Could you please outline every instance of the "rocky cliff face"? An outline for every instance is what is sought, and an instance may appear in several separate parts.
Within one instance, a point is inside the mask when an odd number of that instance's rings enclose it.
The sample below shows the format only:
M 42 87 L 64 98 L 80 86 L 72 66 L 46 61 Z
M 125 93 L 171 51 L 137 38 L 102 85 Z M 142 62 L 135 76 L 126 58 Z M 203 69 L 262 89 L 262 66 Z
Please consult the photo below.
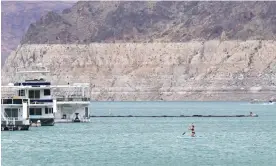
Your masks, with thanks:
M 70 9 L 64 10 L 61 15 L 51 12 L 34 24 L 30 26 L 19 47 L 8 59 L 2 71 L 2 82 L 6 83 L 16 80 L 14 73 L 16 67 L 28 67 L 40 63 L 50 68 L 52 74 L 50 79 L 55 83 L 90 82 L 92 98 L 98 100 L 248 100 L 255 98 L 267 100 L 275 94 L 275 89 L 276 56 L 274 52 L 276 48 L 274 40 L 275 33 L 273 20 L 275 16 L 273 8 L 276 4 L 271 2 L 153 2 L 79 2 Z
M 272 97 L 275 91 L 270 92 L 267 90 L 275 90 L 276 79 L 276 56 L 274 53 L 276 49 L 274 41 L 219 41 L 218 40 L 203 42 L 171 43 L 132 43 L 102 44 L 77 45 L 73 44 L 37 45 L 24 45 L 11 55 L 7 62 L 2 74 L 3 78 L 12 78 L 7 81 L 14 81 L 19 78 L 14 77 L 14 71 L 15 67 L 30 66 L 34 64 L 42 63 L 50 69 L 52 74 L 51 79 L 56 83 L 60 83 L 64 84 L 78 82 L 86 82 L 91 83 L 92 97 L 97 100 L 204 100 L 249 100 L 253 98 L 267 99 Z
M 271 40 L 275 39 L 276 9 L 276 2 L 270 2 L 190 2 L 134 2 L 86 2 L 80 1 L 70 9 L 64 10 L 61 15 L 51 12 L 36 23 L 31 25 L 28 30 L 21 43 L 38 44 L 67 44 L 72 43 L 85 44 L 93 42 L 151 42 L 155 41 L 166 42 L 184 42 L 194 40 L 210 40 L 223 38 L 225 40 L 246 40 L 250 39 Z

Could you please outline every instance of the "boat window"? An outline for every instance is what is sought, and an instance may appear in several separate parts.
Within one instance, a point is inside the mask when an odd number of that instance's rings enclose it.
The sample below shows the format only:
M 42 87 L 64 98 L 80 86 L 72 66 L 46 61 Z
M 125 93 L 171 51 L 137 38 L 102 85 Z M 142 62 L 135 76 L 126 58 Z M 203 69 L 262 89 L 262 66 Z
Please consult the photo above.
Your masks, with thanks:
M 39 99 L 40 97 L 40 90 L 30 90 L 29 93 L 29 98 L 32 98 L 30 99 L 34 98 Z
M 48 114 L 48 108 L 45 108 L 45 114 Z
M 33 90 L 29 90 L 29 98 L 34 98 L 34 91 Z
M 18 92 L 18 96 L 25 96 L 25 90 L 19 90 Z
M 30 111 L 30 115 L 34 115 L 34 108 L 30 108 L 29 111 Z
M 4 116 L 11 117 L 18 117 L 18 108 L 5 108 L 5 113 L 6 115 Z
M 89 112 L 88 111 L 88 107 L 85 107 L 85 117 L 88 117 Z
M 3 99 L 3 104 L 12 104 L 13 102 L 13 100 L 11 99 Z
M 42 109 L 41 108 L 37 108 L 35 109 L 36 113 L 35 111 L 36 115 L 42 115 Z
M 45 108 L 45 114 L 52 114 L 53 112 L 53 108 Z
M 22 104 L 22 99 L 13 99 L 13 104 Z
M 30 108 L 30 115 L 42 115 L 42 108 Z
M 40 91 L 39 90 L 35 90 L 35 98 L 40 98 Z
M 48 96 L 51 95 L 50 89 L 44 89 L 44 96 Z

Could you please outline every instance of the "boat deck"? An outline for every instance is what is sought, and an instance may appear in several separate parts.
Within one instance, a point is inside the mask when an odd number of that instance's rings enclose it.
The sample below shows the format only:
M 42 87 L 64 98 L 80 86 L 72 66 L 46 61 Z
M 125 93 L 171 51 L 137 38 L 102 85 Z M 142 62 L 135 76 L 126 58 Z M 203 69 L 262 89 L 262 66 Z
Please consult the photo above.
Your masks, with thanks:
M 85 119 L 79 121 L 81 122 L 75 122 L 71 119 L 55 119 L 55 123 L 85 123 L 90 122 L 90 119 Z

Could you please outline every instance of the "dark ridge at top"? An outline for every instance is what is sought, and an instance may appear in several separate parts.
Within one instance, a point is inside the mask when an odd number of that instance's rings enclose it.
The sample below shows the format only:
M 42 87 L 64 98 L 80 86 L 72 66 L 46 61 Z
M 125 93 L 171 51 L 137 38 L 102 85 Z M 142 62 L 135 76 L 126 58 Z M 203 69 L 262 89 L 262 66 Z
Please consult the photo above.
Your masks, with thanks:
M 1 36 L 2 43 L 1 46 L 1 65 L 3 65 L 7 57 L 20 43 L 20 41 L 26 32 L 31 23 L 32 23 L 39 19 L 50 11 L 54 11 L 60 14 L 62 10 L 66 8 L 70 8 L 77 2 L 71 1 L 1 1 L 1 6 L 2 4 L 1 11 L 1 31 L 2 29 Z
M 183 42 L 193 40 L 210 40 L 214 39 L 231 40 L 247 40 L 251 39 L 268 40 L 274 40 L 276 32 L 276 2 L 235 2 L 231 1 L 211 2 L 198 2 L 192 1 L 174 2 L 170 1 L 148 2 L 123 2 L 108 1 L 104 2 L 84 2 L 82 1 L 75 4 L 72 8 L 63 10 L 62 14 L 59 14 L 51 12 L 40 20 L 30 26 L 26 34 L 22 39 L 21 44 L 29 43 L 32 44 L 64 44 L 79 43 L 106 42 L 151 42 L 156 40 L 164 42 Z

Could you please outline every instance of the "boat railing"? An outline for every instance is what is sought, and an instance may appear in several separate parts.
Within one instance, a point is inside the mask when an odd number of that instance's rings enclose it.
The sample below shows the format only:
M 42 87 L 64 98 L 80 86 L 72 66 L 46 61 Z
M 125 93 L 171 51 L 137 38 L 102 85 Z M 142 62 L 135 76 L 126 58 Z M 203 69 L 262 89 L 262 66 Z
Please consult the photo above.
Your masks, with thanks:
M 82 97 L 65 97 L 61 98 L 56 98 L 58 102 L 59 101 L 69 101 L 67 102 L 74 101 L 90 101 L 90 98 Z
M 38 98 L 40 99 L 30 99 L 30 104 L 42 104 L 53 103 L 53 99 L 44 99 Z
M 31 100 L 50 100 L 52 98 L 28 98 Z
M 17 117 L 5 117 L 3 118 L 2 116 L 1 121 L 2 119 L 2 124 L 5 123 L 5 125 L 15 125 L 16 123 L 16 121 L 21 121 L 24 119 Z
M 1 91 L 1 97 L 4 98 L 14 98 L 14 96 L 17 96 L 17 92 L 11 92 Z
M 14 121 L 24 120 L 22 118 L 16 117 L 6 117 L 6 120 L 9 121 L 13 121 L 16 120 Z

